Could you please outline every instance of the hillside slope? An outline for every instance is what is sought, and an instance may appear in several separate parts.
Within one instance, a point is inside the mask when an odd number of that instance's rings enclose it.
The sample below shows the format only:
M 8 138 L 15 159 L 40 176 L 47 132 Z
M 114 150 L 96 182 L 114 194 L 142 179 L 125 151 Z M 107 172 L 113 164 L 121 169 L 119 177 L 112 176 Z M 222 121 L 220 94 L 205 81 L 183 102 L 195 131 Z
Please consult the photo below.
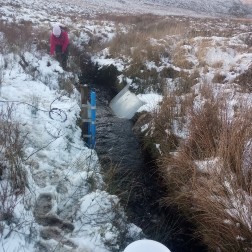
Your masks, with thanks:
M 70 4 L 68 0 L 60 0 L 53 2 L 47 3 L 41 0 L 18 0 L 14 1 L 10 0 L 0 0 L 1 6 L 10 4 L 16 7 L 28 8 L 32 5 L 36 9 L 41 9 L 55 13 L 67 13 L 65 12 L 79 13 L 92 15 L 102 13 L 150 13 L 164 15 L 185 15 L 196 16 L 200 15 L 213 16 L 220 16 L 227 15 L 244 17 L 252 15 L 252 9 L 248 7 L 239 0 L 226 0 L 228 1 L 216 0 L 211 1 L 205 0 L 141 0 L 137 1 L 131 0 L 106 0 L 102 1 L 94 0 L 73 0 Z

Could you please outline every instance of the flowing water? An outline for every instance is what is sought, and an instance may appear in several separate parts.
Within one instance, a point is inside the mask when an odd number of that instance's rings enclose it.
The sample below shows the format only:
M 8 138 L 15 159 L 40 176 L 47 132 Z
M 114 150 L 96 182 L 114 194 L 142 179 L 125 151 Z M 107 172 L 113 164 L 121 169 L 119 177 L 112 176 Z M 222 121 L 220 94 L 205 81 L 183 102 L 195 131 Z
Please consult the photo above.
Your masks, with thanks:
M 168 209 L 162 208 L 158 202 L 163 195 L 163 188 L 161 188 L 155 169 L 155 164 L 151 159 L 147 153 L 143 153 L 139 141 L 132 131 L 133 121 L 115 117 L 108 105 L 108 102 L 111 98 L 109 92 L 101 87 L 94 88 L 97 94 L 97 139 L 96 150 L 100 160 L 105 170 L 113 164 L 114 169 L 113 184 L 112 192 L 117 193 L 122 203 L 125 207 L 129 221 L 141 227 L 147 238 L 159 241 L 166 245 L 172 252 L 203 252 L 207 250 L 190 236 L 193 226 L 182 217 L 176 209 Z

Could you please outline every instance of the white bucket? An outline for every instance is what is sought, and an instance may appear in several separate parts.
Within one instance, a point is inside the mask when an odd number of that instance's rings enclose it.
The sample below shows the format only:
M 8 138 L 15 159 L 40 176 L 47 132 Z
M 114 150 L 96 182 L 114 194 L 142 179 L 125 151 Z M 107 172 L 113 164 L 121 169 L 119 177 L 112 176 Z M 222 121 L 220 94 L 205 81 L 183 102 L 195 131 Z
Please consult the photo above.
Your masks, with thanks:
M 167 247 L 160 243 L 156 241 L 152 240 L 139 240 L 130 244 L 125 248 L 124 252 L 171 252 Z
M 128 90 L 129 85 L 127 85 L 112 99 L 110 103 L 110 107 L 116 116 L 120 118 L 124 118 L 131 119 L 139 108 L 143 105 L 144 105 L 144 102 L 139 99 L 136 95 Z

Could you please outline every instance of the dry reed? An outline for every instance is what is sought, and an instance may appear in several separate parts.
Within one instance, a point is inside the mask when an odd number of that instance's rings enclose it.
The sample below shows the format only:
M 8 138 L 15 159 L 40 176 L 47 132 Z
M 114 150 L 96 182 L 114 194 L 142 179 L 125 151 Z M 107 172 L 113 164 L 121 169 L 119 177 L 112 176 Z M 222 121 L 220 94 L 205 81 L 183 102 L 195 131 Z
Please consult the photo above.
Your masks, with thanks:
M 165 153 L 160 159 L 160 169 L 165 181 L 169 194 L 163 200 L 164 205 L 176 204 L 196 225 L 196 229 L 195 236 L 200 237 L 209 248 L 210 251 L 220 250 L 225 252 L 250 251 L 252 238 L 251 221 L 252 206 L 250 198 L 252 193 L 251 152 L 252 151 L 251 144 L 252 133 L 251 128 L 251 109 L 244 110 L 240 110 L 232 120 L 226 116 L 226 112 L 218 101 L 208 100 L 201 109 L 193 110 L 190 115 L 190 123 L 188 127 L 188 138 L 181 142 L 175 154 Z

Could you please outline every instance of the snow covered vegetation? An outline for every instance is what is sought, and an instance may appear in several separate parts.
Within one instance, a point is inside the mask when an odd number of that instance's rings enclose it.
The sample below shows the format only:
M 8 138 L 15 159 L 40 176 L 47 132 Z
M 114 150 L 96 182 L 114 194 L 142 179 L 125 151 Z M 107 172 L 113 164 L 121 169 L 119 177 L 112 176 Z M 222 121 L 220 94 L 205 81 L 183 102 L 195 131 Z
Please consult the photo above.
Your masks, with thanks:
M 0 2 L 0 203 L 0 251 L 60 251 L 93 252 L 122 251 L 131 242 L 145 237 L 143 231 L 128 219 L 125 207 L 120 201 L 120 196 L 111 194 L 96 151 L 87 147 L 81 136 L 80 121 L 80 80 L 102 84 L 116 93 L 127 85 L 145 105 L 138 110 L 136 124 L 143 141 L 143 149 L 147 150 L 157 162 L 156 168 L 166 193 L 165 197 L 157 200 L 165 207 L 176 206 L 187 219 L 195 225 L 194 235 L 211 251 L 232 252 L 252 250 L 252 129 L 252 89 L 251 85 L 252 69 L 252 31 L 251 20 L 246 18 L 251 12 L 239 1 L 140 1 L 136 4 L 129 0 L 121 1 L 73 1 L 69 4 L 62 0 L 51 3 L 41 1 L 21 0 L 12 1 L 4 0 Z M 49 38 L 52 26 L 56 22 L 63 23 L 68 29 L 71 45 L 67 71 L 63 70 L 58 61 L 49 54 Z

